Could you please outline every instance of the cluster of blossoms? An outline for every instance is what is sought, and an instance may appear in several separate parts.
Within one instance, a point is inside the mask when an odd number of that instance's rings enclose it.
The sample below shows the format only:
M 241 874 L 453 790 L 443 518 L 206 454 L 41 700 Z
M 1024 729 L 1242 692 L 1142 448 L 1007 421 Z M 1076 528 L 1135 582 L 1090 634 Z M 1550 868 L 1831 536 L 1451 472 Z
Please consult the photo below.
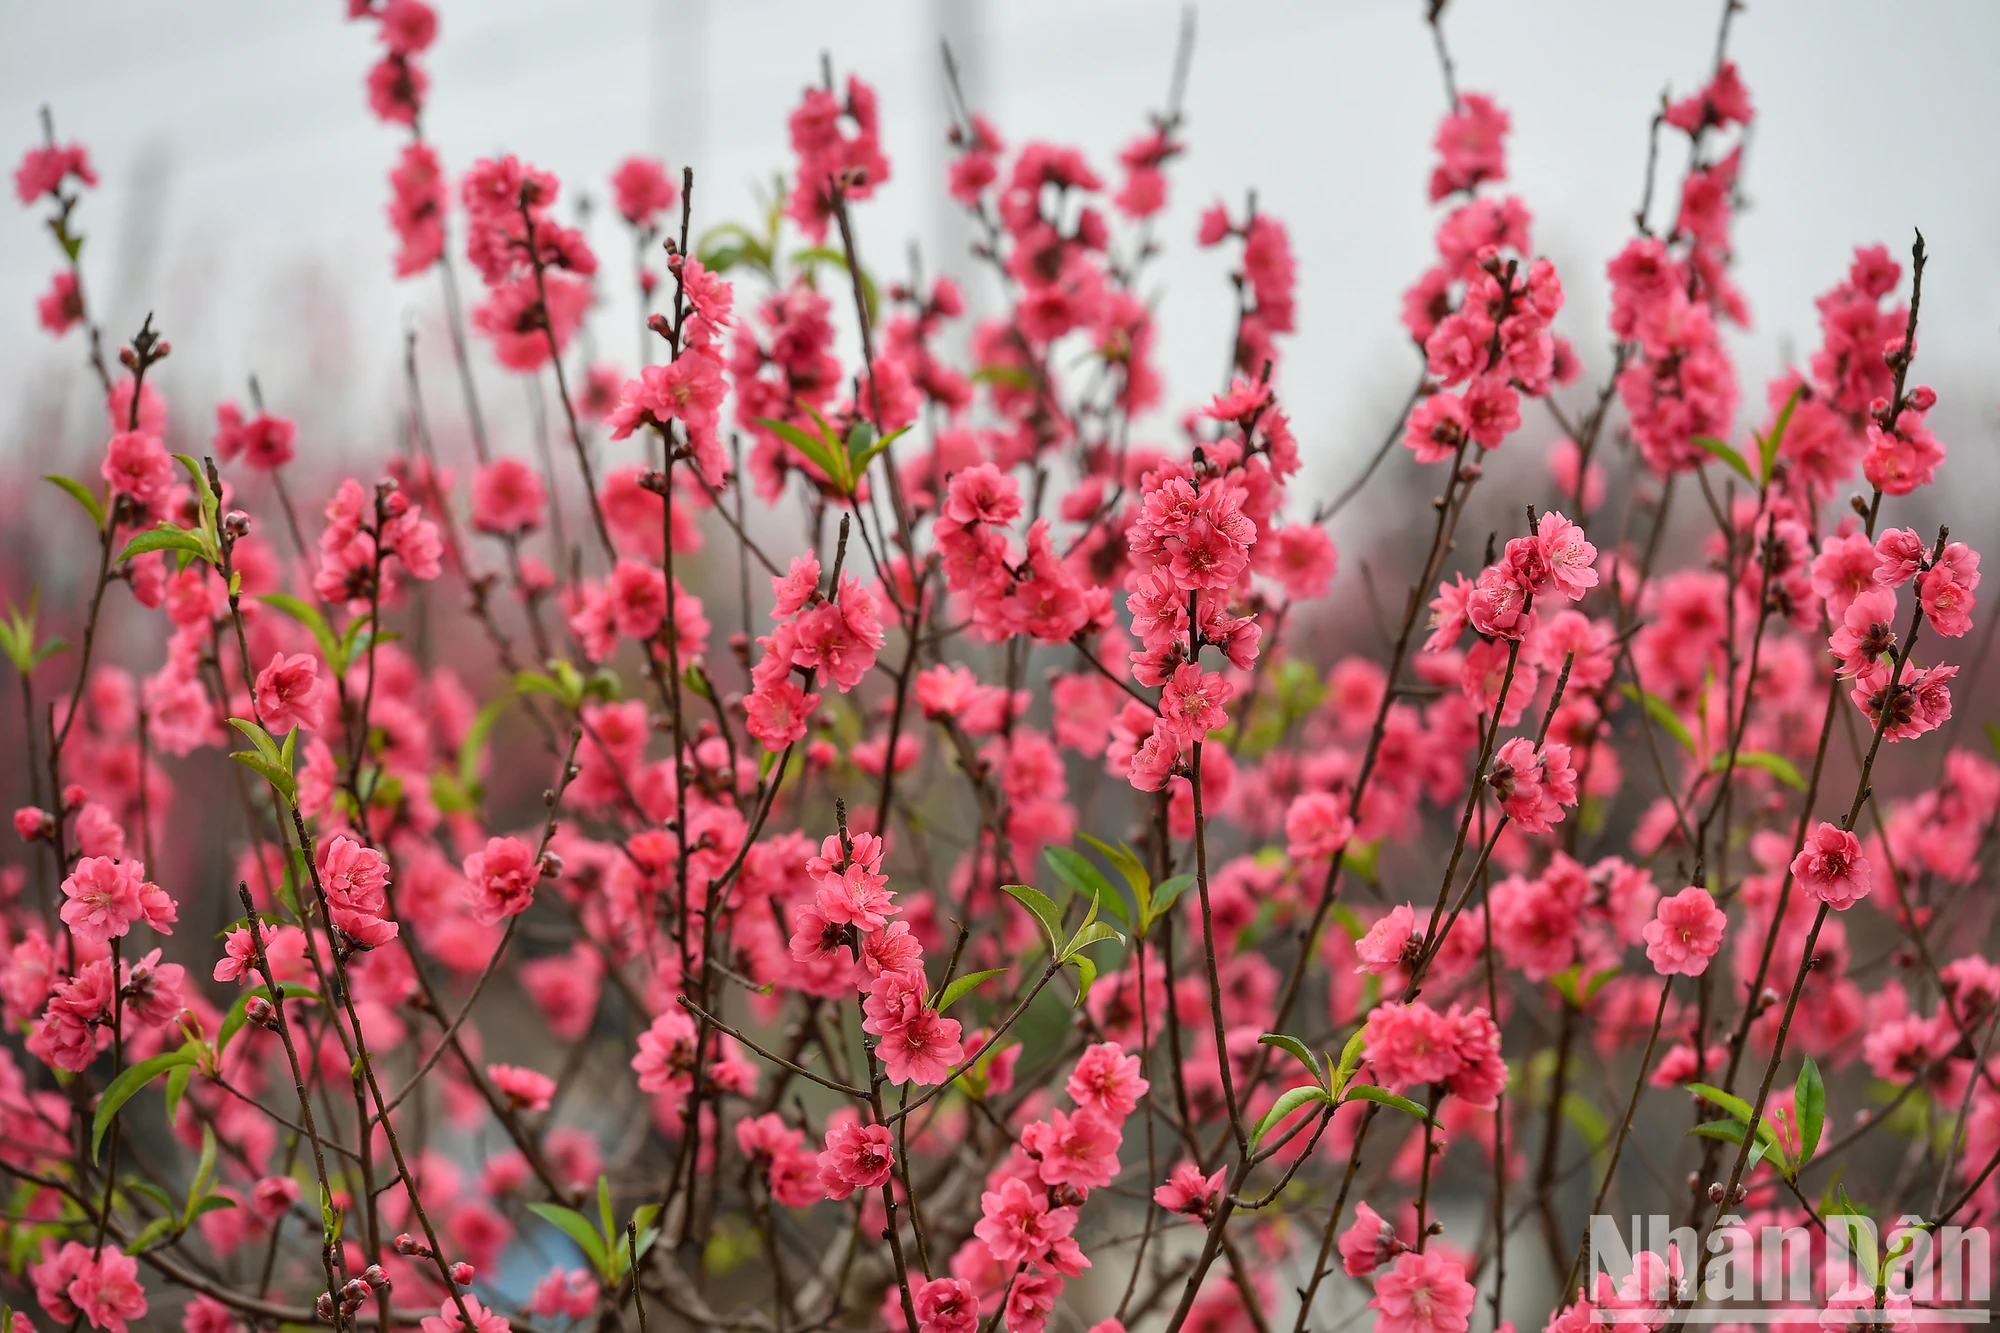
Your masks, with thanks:
M 1573 417 L 1560 391 L 1586 374 L 1563 284 L 1507 181 L 1508 111 L 1450 76 L 1429 179 L 1437 255 L 1402 301 L 1421 367 L 1381 452 L 1438 493 L 1413 560 L 1400 626 L 1377 604 L 1386 659 L 1351 649 L 1364 622 L 1286 408 L 1300 273 L 1275 212 L 1210 203 L 1192 231 L 1235 293 L 1225 391 L 1174 400 L 1144 282 L 1187 135 L 1178 104 L 1151 115 L 1104 173 L 1075 145 L 1008 141 L 952 87 L 949 182 L 991 280 L 871 277 L 862 207 L 891 177 L 875 90 L 858 76 L 805 88 L 788 122 L 795 169 L 763 227 L 696 226 L 689 179 L 627 156 L 606 182 L 643 318 L 637 365 L 590 364 L 601 266 L 586 211 L 560 222 L 558 177 L 501 153 L 450 175 L 422 129 L 439 16 L 422 0 L 354 1 L 381 42 L 367 101 L 405 139 L 390 173 L 395 276 L 436 270 L 466 406 L 463 433 L 414 419 L 409 449 L 373 480 L 326 471 L 311 423 L 221 400 L 203 458 L 166 402 L 168 344 L 147 324 L 107 366 L 79 259 L 89 153 L 46 132 L 15 174 L 67 259 L 36 313 L 54 337 L 82 326 L 105 417 L 86 480 L 59 478 L 100 545 L 67 648 L 13 607 L 0 637 L 25 699 L 12 857 L 0 883 L 0 1142 L 13 1308 L 113 1333 L 178 1312 L 183 1333 L 242 1333 L 274 1322 L 470 1333 L 609 1327 L 625 1309 L 707 1330 L 866 1326 L 913 1333 L 1309 1328 L 1325 1317 L 1336 1263 L 1381 1333 L 1460 1333 L 1523 1304 L 1487 1236 L 1455 1235 L 1471 1203 L 1540 1231 L 1557 1300 L 1544 1333 L 1667 1320 L 1685 1246 L 1612 1274 L 1573 1267 L 1581 1194 L 1643 1193 L 1711 1241 L 1922 1200 L 1926 1231 L 2000 1211 L 2000 980 L 1982 896 L 2000 823 L 2000 763 L 1957 741 L 1970 673 L 1940 656 L 1978 630 L 1979 553 L 1917 525 L 1946 463 L 1932 389 L 1911 381 L 1926 256 L 1866 246 L 1818 305 L 1821 346 L 1772 380 L 1748 447 L 1736 448 L 1737 375 L 1720 327 L 1747 324 L 1729 242 L 1751 99 L 1727 55 L 1655 125 L 1690 144 L 1675 220 L 1609 260 L 1605 364 Z M 1902 1325 L 1977 1268 L 1963 1253 L 1869 1286 L 1828 1281 L 1797 1299 L 1802 1323 Z M 1558 426 L 1544 495 L 1457 561 L 1488 453 L 1533 437 L 1543 412 Z M 478 355 L 553 395 L 575 474 L 478 409 Z M 1802 1175 L 1837 1157 L 1857 1197 Z M 485 290 L 461 321 L 458 266 Z M 1708 503 L 1669 525 L 1676 485 Z

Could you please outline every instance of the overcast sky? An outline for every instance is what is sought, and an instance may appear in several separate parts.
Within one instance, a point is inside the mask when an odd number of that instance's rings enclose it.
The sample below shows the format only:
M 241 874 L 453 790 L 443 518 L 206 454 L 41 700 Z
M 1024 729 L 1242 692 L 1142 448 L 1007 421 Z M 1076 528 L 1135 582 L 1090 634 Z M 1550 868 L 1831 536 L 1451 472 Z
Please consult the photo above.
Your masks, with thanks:
M 344 23 L 340 0 L 184 0 L 171 6 L 68 0 L 59 5 L 8 4 L 0 18 L 0 131 L 11 155 L 38 135 L 37 106 L 52 104 L 61 134 L 87 142 L 105 181 L 82 208 L 88 274 L 115 334 L 153 308 L 179 349 L 164 383 L 191 414 L 258 372 L 273 403 L 308 424 L 303 446 L 331 455 L 374 450 L 399 398 L 400 329 L 435 333 L 436 280 L 392 281 L 384 177 L 403 135 L 366 114 L 361 80 L 375 53 L 371 26 Z M 1165 96 L 1179 7 L 1133 0 L 892 1 L 835 5 L 794 0 L 608 0 L 602 3 L 443 0 L 427 126 L 454 172 L 481 154 L 512 150 L 598 195 L 614 162 L 638 150 L 697 168 L 696 227 L 751 215 L 753 187 L 791 165 L 783 120 L 825 52 L 878 87 L 895 178 L 858 214 L 863 257 L 878 271 L 900 271 L 913 240 L 930 268 L 968 266 L 936 198 L 945 118 L 936 52 L 941 23 L 965 55 L 974 94 L 1013 143 L 1037 136 L 1078 143 L 1103 167 Z M 1301 438 L 1325 487 L 1344 479 L 1406 389 L 1411 357 L 1396 322 L 1397 296 L 1430 257 L 1429 141 L 1444 100 L 1419 0 L 1202 4 L 1183 158 L 1173 169 L 1168 255 L 1153 271 L 1162 311 L 1162 357 L 1177 404 L 1212 392 L 1225 360 L 1231 304 L 1220 258 L 1192 247 L 1195 214 L 1218 195 L 1238 205 L 1248 188 L 1290 226 L 1300 269 L 1299 334 L 1291 341 L 1284 386 Z M 2000 193 L 1990 129 L 2000 118 L 2000 7 L 1983 1 L 1751 0 L 1731 43 L 1757 104 L 1737 269 L 1757 322 L 1740 341 L 1746 402 L 1756 404 L 1782 349 L 1814 345 L 1813 296 L 1838 279 L 1856 242 L 1886 241 L 1900 255 L 1921 225 L 1934 256 L 1919 367 L 1946 395 L 1937 424 L 1955 449 L 1989 454 L 1995 404 L 1979 399 L 2000 337 Z M 1602 368 L 1605 259 L 1629 236 L 1643 171 L 1646 123 L 1663 87 L 1684 94 L 1707 75 L 1719 6 L 1626 0 L 1454 0 L 1446 20 L 1462 88 L 1494 92 L 1513 115 L 1511 185 L 1535 212 L 1537 245 L 1561 267 L 1571 302 L 1558 325 Z M 34 214 L 9 208 L 0 229 L 0 393 L 12 405 L 9 447 L 39 451 L 90 413 L 76 335 L 55 345 L 36 326 L 32 304 L 57 262 Z M 630 363 L 635 333 L 621 283 L 596 329 L 606 357 Z M 520 410 L 525 392 L 493 368 L 482 372 L 494 416 Z M 620 231 L 601 219 L 593 239 L 614 275 L 631 262 Z M 1683 149 L 1663 153 L 1663 189 L 1679 174 Z

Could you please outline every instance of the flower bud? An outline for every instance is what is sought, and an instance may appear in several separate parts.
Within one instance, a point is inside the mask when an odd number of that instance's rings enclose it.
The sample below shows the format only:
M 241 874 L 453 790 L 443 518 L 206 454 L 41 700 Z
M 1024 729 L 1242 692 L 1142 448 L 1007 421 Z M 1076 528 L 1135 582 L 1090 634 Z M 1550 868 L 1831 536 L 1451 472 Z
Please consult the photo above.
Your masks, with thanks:
M 248 536 L 251 526 L 251 521 L 247 513 L 239 510 L 232 510 L 224 517 L 224 532 L 235 541 Z
M 1720 1182 L 1714 1182 L 1709 1185 L 1707 1192 L 1710 1203 L 1721 1204 L 1725 1197 L 1725 1188 Z
M 315 1305 L 315 1309 L 318 1316 L 323 1322 L 332 1323 L 335 1318 L 335 1308 L 333 1300 L 328 1293 L 323 1292 L 318 1295 Z
M 452 1265 L 450 1272 L 453 1282 L 460 1286 L 469 1286 L 474 1279 L 475 1271 L 473 1265 L 463 1260 Z
M 560 877 L 563 872 L 564 864 L 563 858 L 554 851 L 547 851 L 541 856 L 538 867 L 540 877 L 546 879 L 555 879 Z
M 390 1286 L 390 1280 L 385 1270 L 378 1264 L 371 1264 L 363 1272 L 361 1276 L 363 1281 L 373 1288 L 387 1290 Z
M 429 1247 L 416 1240 L 407 1233 L 401 1233 L 394 1239 L 393 1246 L 398 1254 L 406 1257 L 425 1258 L 433 1257 Z
M 271 1002 L 263 996 L 251 996 L 246 1005 L 246 1016 L 250 1022 L 266 1028 L 274 1028 L 276 1024 L 276 1011 Z

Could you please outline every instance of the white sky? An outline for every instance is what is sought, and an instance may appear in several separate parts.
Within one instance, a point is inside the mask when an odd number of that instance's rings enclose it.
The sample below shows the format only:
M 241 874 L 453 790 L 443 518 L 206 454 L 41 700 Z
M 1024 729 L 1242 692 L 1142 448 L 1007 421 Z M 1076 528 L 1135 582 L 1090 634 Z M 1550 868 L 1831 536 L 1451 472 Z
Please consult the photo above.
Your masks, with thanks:
M 302 448 L 333 456 L 379 450 L 400 397 L 400 330 L 410 318 L 430 330 L 436 280 L 393 283 L 382 206 L 401 132 L 367 116 L 361 78 L 375 55 L 371 26 L 345 24 L 340 0 L 185 0 L 169 7 L 71 0 L 0 12 L 0 142 L 9 157 L 38 135 L 36 107 L 53 104 L 61 133 L 88 143 L 106 183 L 82 209 L 89 278 L 116 334 L 152 307 L 179 349 L 163 382 L 192 422 L 256 371 L 274 405 L 305 422 Z M 639 149 L 697 167 L 697 226 L 750 215 L 752 185 L 791 165 L 783 119 L 825 52 L 877 85 L 896 178 L 858 215 L 864 259 L 897 273 L 912 239 L 934 272 L 951 234 L 935 202 L 945 121 L 935 51 L 940 20 L 960 36 L 979 100 L 1014 143 L 1036 136 L 1080 143 L 1104 169 L 1163 97 L 1179 14 L 1175 4 L 1132 0 L 897 0 L 841 5 L 784 0 L 612 0 L 589 4 L 443 0 L 441 41 L 430 54 L 430 131 L 454 172 L 485 153 L 510 149 L 600 196 L 614 162 Z M 1177 406 L 1213 391 L 1225 358 L 1231 308 L 1221 260 L 1191 245 L 1196 212 L 1218 194 L 1238 206 L 1247 188 L 1290 225 L 1300 270 L 1299 326 L 1284 374 L 1288 403 L 1322 489 L 1334 489 L 1377 438 L 1410 373 L 1396 299 L 1430 256 L 1429 141 L 1444 100 L 1418 0 L 1203 4 L 1188 106 L 1188 155 L 1175 165 L 1168 256 L 1152 272 L 1164 300 L 1161 356 Z M 1740 343 L 1746 402 L 1756 406 L 1781 348 L 1814 344 L 1812 297 L 1837 279 L 1855 242 L 1885 241 L 1900 254 L 1921 224 L 1933 254 L 1919 366 L 1945 396 L 1936 422 L 1959 462 L 1988 453 L 1996 404 L 1975 398 L 2000 335 L 2000 183 L 1989 135 L 2000 114 L 2000 5 L 1929 0 L 1751 0 L 1731 43 L 1758 105 L 1737 269 L 1758 323 Z M 1718 7 L 1709 0 L 1454 0 L 1446 21 L 1462 88 L 1495 92 L 1513 114 L 1512 183 L 1537 215 L 1536 244 L 1559 262 L 1571 301 L 1558 326 L 1601 368 L 1604 260 L 1627 238 L 1641 182 L 1647 119 L 1662 87 L 1686 93 L 1708 72 Z M 95 434 L 77 335 L 55 345 L 36 326 L 32 304 L 57 262 L 32 213 L 7 207 L 0 219 L 0 396 L 13 405 L 10 448 L 43 453 L 66 431 Z M 490 365 L 481 378 L 504 448 L 527 449 L 523 391 Z M 617 280 L 597 333 L 611 358 L 632 356 L 633 319 Z M 611 275 L 629 268 L 623 235 L 603 220 L 593 237 Z M 1667 201 L 1683 150 L 1669 142 L 1661 164 Z M 456 391 L 435 375 L 427 396 L 443 415 Z M 1531 415 L 1529 443 L 1550 432 Z

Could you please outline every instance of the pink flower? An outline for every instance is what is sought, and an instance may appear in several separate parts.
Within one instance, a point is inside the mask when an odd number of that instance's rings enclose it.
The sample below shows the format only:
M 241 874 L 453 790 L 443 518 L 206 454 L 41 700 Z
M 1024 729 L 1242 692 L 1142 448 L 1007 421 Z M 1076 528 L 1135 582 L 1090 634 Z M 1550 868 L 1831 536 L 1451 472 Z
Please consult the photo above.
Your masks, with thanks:
M 876 978 L 863 1004 L 864 1030 L 878 1037 L 877 1050 L 889 1082 L 897 1084 L 912 1082 L 930 1086 L 942 1082 L 953 1066 L 964 1060 L 959 1021 L 941 1016 L 925 1004 L 923 974 L 919 968 L 914 975 L 907 972 L 884 972 Z
M 1397 1235 L 1393 1227 L 1366 1202 L 1357 1202 L 1355 1222 L 1339 1236 L 1338 1245 L 1345 1274 L 1360 1278 L 1372 1273 L 1408 1248 Z
M 107 446 L 101 473 L 114 493 L 128 496 L 142 506 L 153 506 L 166 498 L 172 486 L 175 473 L 174 463 L 158 436 L 141 430 L 122 432 L 113 436 Z
M 661 1013 L 638 1039 L 638 1050 L 629 1065 L 638 1075 L 637 1085 L 642 1092 L 656 1094 L 683 1091 L 691 1086 L 695 1061 L 696 1030 L 693 1019 L 676 1007 Z
M 1039 1273 L 1022 1273 L 1016 1277 L 1008 1293 L 1005 1308 L 1005 1322 L 1009 1333 L 1044 1333 L 1057 1300 L 1065 1284 L 1061 1277 Z
M 1972 626 L 1971 612 L 1976 602 L 1972 588 L 1977 584 L 1969 585 L 1961 581 L 1958 572 L 1942 562 L 1922 574 L 1919 581 L 1919 602 L 1933 627 L 1945 637 L 1962 637 Z
M 1020 1132 L 1021 1147 L 1039 1159 L 1040 1179 L 1049 1186 L 1067 1186 L 1082 1191 L 1109 1185 L 1119 1172 L 1118 1153 L 1122 1136 L 1118 1127 L 1094 1110 L 1084 1108 L 1069 1116 L 1059 1109 L 1050 1112 L 1049 1120 L 1033 1122 Z
M 611 181 L 615 206 L 622 217 L 636 228 L 649 229 L 655 226 L 661 213 L 674 207 L 679 197 L 678 188 L 668 176 L 662 163 L 656 159 L 634 156 L 624 160 L 614 172 Z
M 533 898 L 534 888 L 540 877 L 540 868 L 533 850 L 520 840 L 512 837 L 490 838 L 484 849 L 465 857 L 462 867 L 466 879 L 467 897 L 474 919 L 483 925 L 492 925 L 526 910 Z
M 1422 941 L 1416 930 L 1414 906 L 1407 903 L 1396 907 L 1375 923 L 1355 945 L 1355 952 L 1360 961 L 1354 971 L 1378 975 L 1388 972 L 1411 958 L 1414 950 Z
M 132 924 L 144 917 L 144 867 L 140 863 L 103 857 L 83 857 L 61 886 L 66 899 L 59 915 L 82 943 L 100 945 L 127 934 Z
M 1367 1305 L 1380 1313 L 1375 1326 L 1377 1333 L 1465 1333 L 1476 1294 L 1466 1278 L 1462 1265 L 1435 1252 L 1411 1253 L 1400 1255 L 1393 1268 L 1376 1279 L 1375 1294 Z
M 1694 885 L 1659 901 L 1656 919 L 1645 926 L 1643 934 L 1649 959 L 1661 976 L 1700 976 L 1721 946 L 1727 917 L 1706 888 Z
M 128 1320 L 145 1318 L 148 1308 L 145 1293 L 138 1280 L 136 1259 L 113 1247 L 106 1247 L 94 1257 L 79 1265 L 67 1288 L 68 1300 L 92 1327 L 114 1333 L 126 1333 Z
M 1137 1055 L 1126 1055 L 1118 1042 L 1104 1042 L 1087 1047 L 1066 1081 L 1066 1090 L 1079 1107 L 1094 1110 L 1113 1120 L 1121 1120 L 1132 1113 L 1151 1085 L 1141 1074 L 1142 1062 Z
M 252 1189 L 249 1210 L 260 1219 L 268 1223 L 274 1221 L 288 1211 L 300 1197 L 300 1183 L 292 1176 L 267 1176 L 258 1180 Z
M 879 869 L 884 852 L 880 838 L 862 831 L 851 836 L 851 854 L 844 858 L 838 836 L 829 836 L 823 841 L 820 855 L 807 859 L 806 872 L 816 885 L 816 900 L 820 913 L 833 924 L 852 924 L 863 930 L 879 930 L 898 909 Z
M 544 484 L 540 473 L 519 458 L 503 457 L 477 468 L 472 481 L 472 524 L 482 532 L 505 534 L 531 531 L 539 527 L 545 498 Z
M 1207 672 L 1192 662 L 1177 667 L 1163 690 L 1159 705 L 1161 717 L 1159 727 L 1185 751 L 1228 722 L 1224 707 L 1234 689 L 1219 673 Z
M 1452 1024 L 1426 1004 L 1417 1002 L 1408 1004 L 1388 1002 L 1371 1011 L 1365 1029 L 1365 1058 L 1382 1084 L 1393 1089 L 1419 1084 L 1443 1082 L 1458 1070 L 1461 1062 L 1458 1035 Z
M 1868 895 L 1872 887 L 1870 867 L 1855 834 L 1823 820 L 1807 837 L 1802 850 L 1791 863 L 1792 874 L 1812 896 L 1836 910 L 1844 910 Z
M 970 1282 L 960 1278 L 940 1277 L 922 1283 L 913 1293 L 913 1303 L 918 1321 L 918 1333 L 976 1333 L 980 1323 L 979 1300 Z
M 827 1199 L 846 1200 L 856 1189 L 880 1187 L 889 1181 L 894 1159 L 892 1132 L 884 1125 L 863 1126 L 849 1122 L 829 1127 L 825 1137 L 825 1146 L 818 1158 L 820 1178 Z
M 1171 1212 L 1199 1218 L 1207 1218 L 1220 1198 L 1227 1171 L 1225 1166 L 1205 1178 L 1195 1163 L 1183 1160 L 1175 1165 L 1166 1183 L 1156 1188 L 1153 1196 L 1156 1203 Z
M 277 652 L 256 678 L 255 691 L 259 718 L 272 734 L 282 736 L 296 728 L 318 730 L 321 724 L 318 661 L 313 655 L 302 653 L 289 656 Z
M 1558 512 L 1550 511 L 1541 517 L 1534 540 L 1538 546 L 1552 586 L 1572 601 L 1579 600 L 1588 589 L 1598 585 L 1598 576 L 1593 567 L 1597 554 L 1596 548 L 1584 538 L 1583 530 Z
M 1288 840 L 1287 854 L 1295 860 L 1314 860 L 1331 857 L 1353 837 L 1354 825 L 1345 801 L 1330 792 L 1307 792 L 1295 798 L 1286 812 L 1285 829 Z
M 1488 781 L 1500 802 L 1503 812 L 1525 833 L 1542 833 L 1563 820 L 1565 807 L 1574 805 L 1578 798 L 1576 773 L 1570 766 L 1570 747 L 1556 742 L 1546 743 L 1539 752 L 1528 738 L 1517 736 L 1504 743 L 1496 754 Z
M 1002 1264 L 1045 1263 L 1074 1270 L 1087 1265 L 1071 1236 L 1078 1216 L 1075 1207 L 1050 1207 L 1045 1189 L 1033 1188 L 1017 1177 L 1009 1177 L 996 1190 L 981 1193 L 982 1215 L 973 1232 Z
M 420 1333 L 510 1333 L 510 1325 L 504 1316 L 488 1309 L 475 1297 L 469 1293 L 463 1293 L 456 1299 L 463 1300 L 466 1311 L 472 1321 L 469 1329 L 458 1311 L 458 1301 L 449 1296 L 441 1303 L 439 1316 L 426 1316 L 420 1323 Z M 470 1267 L 462 1264 L 457 1267 Z
M 549 1109 L 556 1087 L 555 1080 L 535 1070 L 506 1064 L 491 1064 L 486 1067 L 487 1076 L 514 1109 L 540 1113 Z
M 37 301 L 38 318 L 44 329 L 58 338 L 83 319 L 82 301 L 75 276 L 68 272 L 58 272 L 52 278 L 49 288 Z

